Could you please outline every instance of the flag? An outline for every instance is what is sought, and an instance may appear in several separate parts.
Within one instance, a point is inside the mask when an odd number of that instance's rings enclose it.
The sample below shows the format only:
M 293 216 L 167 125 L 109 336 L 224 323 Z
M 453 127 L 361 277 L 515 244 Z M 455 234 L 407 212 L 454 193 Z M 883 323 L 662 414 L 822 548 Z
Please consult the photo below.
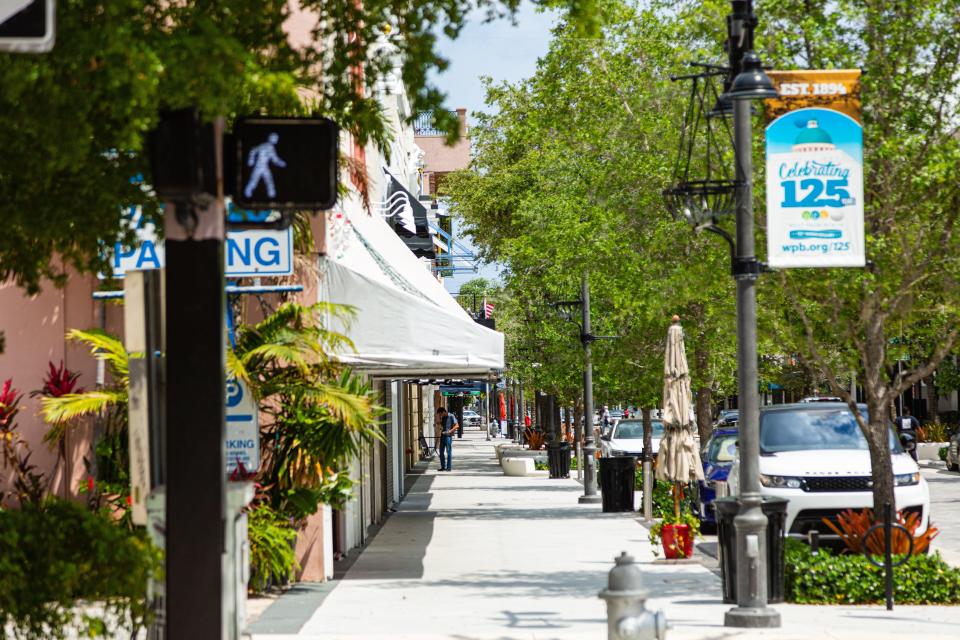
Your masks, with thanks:
M 484 314 L 484 318 L 489 319 L 492 317 L 494 309 L 494 304 L 489 302 L 484 298 L 483 308 Z

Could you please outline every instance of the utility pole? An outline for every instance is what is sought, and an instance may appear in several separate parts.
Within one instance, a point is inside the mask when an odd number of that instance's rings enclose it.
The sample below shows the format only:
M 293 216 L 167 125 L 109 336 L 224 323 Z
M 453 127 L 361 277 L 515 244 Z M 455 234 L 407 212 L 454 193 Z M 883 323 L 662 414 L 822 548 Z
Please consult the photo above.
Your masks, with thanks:
M 581 302 L 582 322 L 581 341 L 583 345 L 584 369 L 584 440 L 582 449 L 584 464 L 584 493 L 577 501 L 582 504 L 601 502 L 601 496 L 598 495 L 597 486 L 594 431 L 593 424 L 593 384 L 591 344 L 595 338 L 591 332 L 589 286 L 588 275 L 584 273 L 581 283 Z

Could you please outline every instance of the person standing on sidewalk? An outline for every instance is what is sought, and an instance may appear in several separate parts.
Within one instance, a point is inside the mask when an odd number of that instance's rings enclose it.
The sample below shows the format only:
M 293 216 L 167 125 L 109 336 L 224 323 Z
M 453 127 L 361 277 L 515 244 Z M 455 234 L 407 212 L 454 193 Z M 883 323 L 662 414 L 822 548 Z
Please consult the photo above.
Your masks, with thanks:
M 455 415 L 449 413 L 446 409 L 441 407 L 437 411 L 440 421 L 441 426 L 440 431 L 440 446 L 439 450 L 441 471 L 450 471 L 452 464 L 452 448 L 453 434 L 456 430 L 459 424 Z

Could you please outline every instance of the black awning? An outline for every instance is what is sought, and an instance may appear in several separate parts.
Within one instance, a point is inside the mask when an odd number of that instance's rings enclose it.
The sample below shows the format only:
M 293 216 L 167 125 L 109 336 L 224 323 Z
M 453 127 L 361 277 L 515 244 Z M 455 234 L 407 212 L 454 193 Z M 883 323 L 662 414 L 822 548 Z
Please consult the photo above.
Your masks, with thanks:
M 384 170 L 389 180 L 386 201 L 386 209 L 391 215 L 388 220 L 394 230 L 416 256 L 432 259 L 436 258 L 435 249 L 427 218 L 427 210 L 421 202 L 412 194 L 391 174 Z

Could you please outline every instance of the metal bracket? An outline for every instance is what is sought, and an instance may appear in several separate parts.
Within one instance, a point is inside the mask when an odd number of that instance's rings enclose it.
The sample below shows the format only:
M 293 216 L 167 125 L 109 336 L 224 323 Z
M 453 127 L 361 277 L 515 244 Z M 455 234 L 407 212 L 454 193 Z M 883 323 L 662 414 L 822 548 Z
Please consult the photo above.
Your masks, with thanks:
M 743 278 L 754 279 L 758 278 L 763 269 L 761 263 L 754 257 L 738 257 L 733 259 L 732 272 L 735 279 L 739 279 Z

